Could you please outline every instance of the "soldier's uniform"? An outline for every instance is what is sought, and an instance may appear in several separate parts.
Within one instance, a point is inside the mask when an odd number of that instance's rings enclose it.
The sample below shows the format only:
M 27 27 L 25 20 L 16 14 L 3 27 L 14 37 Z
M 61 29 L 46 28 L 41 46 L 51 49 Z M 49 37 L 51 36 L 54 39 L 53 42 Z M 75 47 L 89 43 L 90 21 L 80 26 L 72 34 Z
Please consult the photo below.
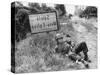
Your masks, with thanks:
M 81 62 L 86 66 L 84 67 L 89 68 L 89 66 L 87 62 L 86 61 L 92 62 L 88 59 L 87 51 L 88 53 L 88 49 L 87 46 L 85 42 L 82 42 L 75 46 L 74 42 L 71 41 L 70 36 L 66 36 L 66 37 L 62 34 L 57 34 L 55 39 L 56 39 L 57 44 L 55 50 L 57 53 L 60 53 L 69 57 L 69 58 L 77 63 L 77 62 Z M 80 52 L 83 52 L 84 56 L 84 58 L 81 57 Z
M 86 44 L 86 42 L 82 42 L 76 46 L 75 49 L 75 54 L 80 55 L 80 52 L 83 52 L 84 56 L 84 60 L 86 61 L 90 60 L 88 58 L 88 53 L 87 55 L 88 51 L 88 48 Z
M 57 53 L 68 54 L 68 53 L 70 49 L 71 48 L 69 43 L 70 43 L 69 39 L 64 38 L 64 35 L 62 34 L 57 34 L 55 38 L 55 39 L 57 43 L 56 48 L 55 49 Z
M 57 53 L 60 53 L 64 55 L 72 57 L 76 62 L 77 58 L 79 61 L 81 59 L 80 52 L 83 52 L 84 56 L 83 60 L 91 62 L 90 61 L 88 58 L 88 53 L 87 55 L 88 50 L 87 46 L 85 42 L 82 42 L 75 46 L 75 45 L 70 38 L 70 36 L 68 36 L 66 37 L 65 35 L 61 34 L 57 34 L 55 39 L 56 39 L 57 44 L 55 49 Z M 78 55 L 78 59 L 77 57 Z M 79 58 L 80 58 L 80 59 L 79 60 Z

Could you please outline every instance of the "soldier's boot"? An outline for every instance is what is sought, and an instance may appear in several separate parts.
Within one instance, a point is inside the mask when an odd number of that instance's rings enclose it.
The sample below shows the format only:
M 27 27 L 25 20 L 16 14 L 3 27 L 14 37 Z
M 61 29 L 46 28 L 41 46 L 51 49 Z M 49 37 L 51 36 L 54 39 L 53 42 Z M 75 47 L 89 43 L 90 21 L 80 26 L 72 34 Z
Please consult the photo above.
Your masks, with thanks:
M 85 59 L 80 59 L 79 61 L 83 63 L 86 68 L 89 68 L 89 64 L 85 61 L 83 60 Z

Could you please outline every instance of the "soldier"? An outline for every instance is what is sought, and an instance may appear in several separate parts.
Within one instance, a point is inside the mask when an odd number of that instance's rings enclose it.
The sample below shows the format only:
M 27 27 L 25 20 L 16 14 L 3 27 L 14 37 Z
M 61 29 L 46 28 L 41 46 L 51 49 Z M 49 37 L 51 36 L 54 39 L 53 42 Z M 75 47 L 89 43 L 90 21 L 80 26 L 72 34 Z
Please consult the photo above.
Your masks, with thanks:
M 64 37 L 63 33 L 57 33 L 55 39 L 57 43 L 56 48 L 55 46 L 55 51 L 58 53 L 64 54 L 62 55 L 68 54 L 68 53 L 70 49 L 70 45 L 67 43 L 65 42 L 69 40 L 65 40 Z
M 58 53 L 60 53 L 67 56 L 72 60 L 76 62 L 76 63 L 81 62 L 87 67 L 85 68 L 89 68 L 89 64 L 88 66 L 87 62 L 91 62 L 88 57 L 88 56 L 87 52 L 88 54 L 88 49 L 86 43 L 87 42 L 82 42 L 77 45 L 75 45 L 75 43 L 71 40 L 71 36 L 69 35 L 67 35 L 63 33 L 59 33 L 55 36 L 57 37 L 55 38 L 57 42 L 57 47 L 56 45 L 55 51 Z M 83 59 L 80 53 L 80 52 L 83 52 L 84 56 L 84 57 Z

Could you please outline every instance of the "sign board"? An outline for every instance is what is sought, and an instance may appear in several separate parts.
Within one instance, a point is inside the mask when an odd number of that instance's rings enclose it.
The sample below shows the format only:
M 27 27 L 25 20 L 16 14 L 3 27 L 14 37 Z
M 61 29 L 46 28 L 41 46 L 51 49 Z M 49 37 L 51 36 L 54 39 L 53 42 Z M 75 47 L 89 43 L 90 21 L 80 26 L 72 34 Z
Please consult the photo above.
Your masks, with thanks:
M 41 32 L 50 31 L 57 30 L 58 29 L 58 25 L 57 16 L 56 12 L 49 12 L 51 13 L 47 13 L 33 14 L 29 15 L 29 20 L 32 34 L 33 33 L 37 33 Z

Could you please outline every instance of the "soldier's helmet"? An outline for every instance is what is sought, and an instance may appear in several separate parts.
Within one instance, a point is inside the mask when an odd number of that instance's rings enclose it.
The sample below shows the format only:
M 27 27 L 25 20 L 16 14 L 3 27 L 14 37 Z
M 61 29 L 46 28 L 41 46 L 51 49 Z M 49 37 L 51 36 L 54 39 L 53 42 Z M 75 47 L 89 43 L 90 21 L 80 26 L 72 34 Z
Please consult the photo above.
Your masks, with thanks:
M 56 39 L 63 39 L 64 37 L 68 38 L 72 37 L 68 34 L 62 33 L 57 33 L 56 35 Z
M 61 33 L 57 33 L 55 37 L 57 39 L 63 39 L 63 34 Z

